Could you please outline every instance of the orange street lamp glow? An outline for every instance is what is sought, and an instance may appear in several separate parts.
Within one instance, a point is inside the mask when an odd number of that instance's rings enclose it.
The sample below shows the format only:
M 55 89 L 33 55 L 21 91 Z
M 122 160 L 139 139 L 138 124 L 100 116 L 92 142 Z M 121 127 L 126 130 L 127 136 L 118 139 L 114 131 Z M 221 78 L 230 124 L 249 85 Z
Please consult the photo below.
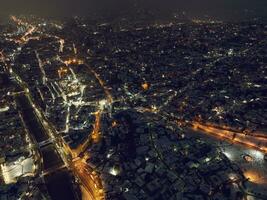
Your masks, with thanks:
M 142 86 L 143 90 L 148 90 L 149 88 L 149 84 L 147 83 L 143 83 Z

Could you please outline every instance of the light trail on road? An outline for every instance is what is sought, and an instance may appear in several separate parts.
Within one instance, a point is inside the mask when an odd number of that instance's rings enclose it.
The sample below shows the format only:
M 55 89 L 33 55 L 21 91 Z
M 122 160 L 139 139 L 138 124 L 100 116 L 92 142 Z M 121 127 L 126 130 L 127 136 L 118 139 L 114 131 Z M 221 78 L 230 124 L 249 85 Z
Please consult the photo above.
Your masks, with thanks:
M 79 178 L 83 185 L 87 191 L 87 193 L 91 195 L 92 200 L 103 200 L 104 198 L 104 193 L 102 187 L 101 181 L 97 175 L 93 173 L 93 170 L 89 168 L 87 164 L 81 159 L 77 159 L 74 163 L 73 161 L 73 168 L 75 173 Z
M 222 128 L 212 126 L 198 122 L 192 122 L 191 124 L 193 129 L 208 134 L 218 137 L 220 139 L 226 139 L 234 143 L 237 143 L 245 146 L 249 148 L 253 148 L 263 152 L 266 153 L 267 153 L 267 139 L 261 138 L 251 135 L 247 135 L 242 132 L 235 132 L 230 130 L 226 130 Z

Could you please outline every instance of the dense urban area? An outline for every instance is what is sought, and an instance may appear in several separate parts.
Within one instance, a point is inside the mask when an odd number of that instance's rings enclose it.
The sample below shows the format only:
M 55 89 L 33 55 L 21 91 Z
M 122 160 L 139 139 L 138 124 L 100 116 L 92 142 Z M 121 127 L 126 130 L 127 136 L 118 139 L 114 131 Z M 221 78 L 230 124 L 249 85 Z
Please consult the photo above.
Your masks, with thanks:
M 45 19 L 34 16 L 10 16 L 8 22 L 0 24 L 0 200 L 81 200 L 227 200 L 242 200 L 267 199 L 267 25 L 257 19 L 246 22 L 225 22 L 208 19 L 182 20 L 175 16 L 171 19 L 158 20 L 136 20 L 125 18 L 109 20 L 95 17 L 87 18 L 75 17 L 68 19 Z

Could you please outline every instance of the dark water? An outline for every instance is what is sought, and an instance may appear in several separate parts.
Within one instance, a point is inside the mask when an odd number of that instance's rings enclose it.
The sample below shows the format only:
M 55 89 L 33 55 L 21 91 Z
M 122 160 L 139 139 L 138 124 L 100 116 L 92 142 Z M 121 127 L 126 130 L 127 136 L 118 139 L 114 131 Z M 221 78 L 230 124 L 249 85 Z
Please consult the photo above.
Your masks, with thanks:
M 41 154 L 43 158 L 43 169 L 44 171 L 56 169 L 64 164 L 60 156 L 52 145 L 50 145 L 44 148 L 40 149 Z
M 46 188 L 47 186 L 48 193 L 52 200 L 78 200 L 76 193 L 73 187 L 74 186 L 72 182 L 73 178 L 70 176 L 70 172 L 66 170 L 66 168 L 61 169 L 60 167 L 64 165 L 64 164 L 59 154 L 56 150 L 54 146 L 50 144 L 39 149 L 42 159 L 42 165 L 43 171 L 49 173 L 44 176 L 45 182 Z M 29 102 L 27 98 L 23 95 L 16 98 L 19 108 L 22 113 L 25 123 L 29 131 L 32 136 L 36 141 L 38 143 L 45 141 L 49 138 L 45 132 L 45 131 L 35 115 L 34 111 Z
M 22 113 L 23 118 L 26 125 L 29 131 L 33 137 L 36 141 L 38 143 L 45 141 L 49 138 L 42 126 L 41 126 L 34 113 L 34 111 L 27 98 L 23 95 L 22 96 L 18 96 L 17 99 L 16 99 L 19 106 L 19 108 Z
M 76 193 L 72 187 L 72 178 L 69 174 L 68 171 L 62 170 L 64 171 L 59 171 L 54 174 L 48 175 L 44 177 L 46 184 L 47 189 L 49 194 L 50 195 L 52 200 L 77 200 L 77 196 L 74 194 Z

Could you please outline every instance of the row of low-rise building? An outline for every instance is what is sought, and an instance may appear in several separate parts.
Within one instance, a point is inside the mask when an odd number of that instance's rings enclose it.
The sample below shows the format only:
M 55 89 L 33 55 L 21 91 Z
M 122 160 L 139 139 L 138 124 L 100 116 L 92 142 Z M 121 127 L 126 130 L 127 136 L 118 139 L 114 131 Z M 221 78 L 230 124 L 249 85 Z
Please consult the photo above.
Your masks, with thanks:
M 150 115 L 138 113 L 132 110 L 115 113 L 113 118 L 109 118 L 108 115 L 103 115 L 101 128 L 102 138 L 99 143 L 95 144 L 87 150 L 90 157 L 87 162 L 93 169 L 99 173 L 104 185 L 104 189 L 107 199 L 124 199 L 128 200 L 145 199 L 204 199 L 208 196 L 214 199 L 238 199 L 242 190 L 242 183 L 245 179 L 238 167 L 233 164 L 223 155 L 218 152 L 212 147 L 200 140 L 194 140 L 190 138 L 184 137 L 179 129 L 167 127 L 165 123 L 159 119 L 154 121 Z M 236 182 L 241 188 L 235 189 L 231 183 Z M 113 124 L 114 120 L 116 121 L 116 125 Z

